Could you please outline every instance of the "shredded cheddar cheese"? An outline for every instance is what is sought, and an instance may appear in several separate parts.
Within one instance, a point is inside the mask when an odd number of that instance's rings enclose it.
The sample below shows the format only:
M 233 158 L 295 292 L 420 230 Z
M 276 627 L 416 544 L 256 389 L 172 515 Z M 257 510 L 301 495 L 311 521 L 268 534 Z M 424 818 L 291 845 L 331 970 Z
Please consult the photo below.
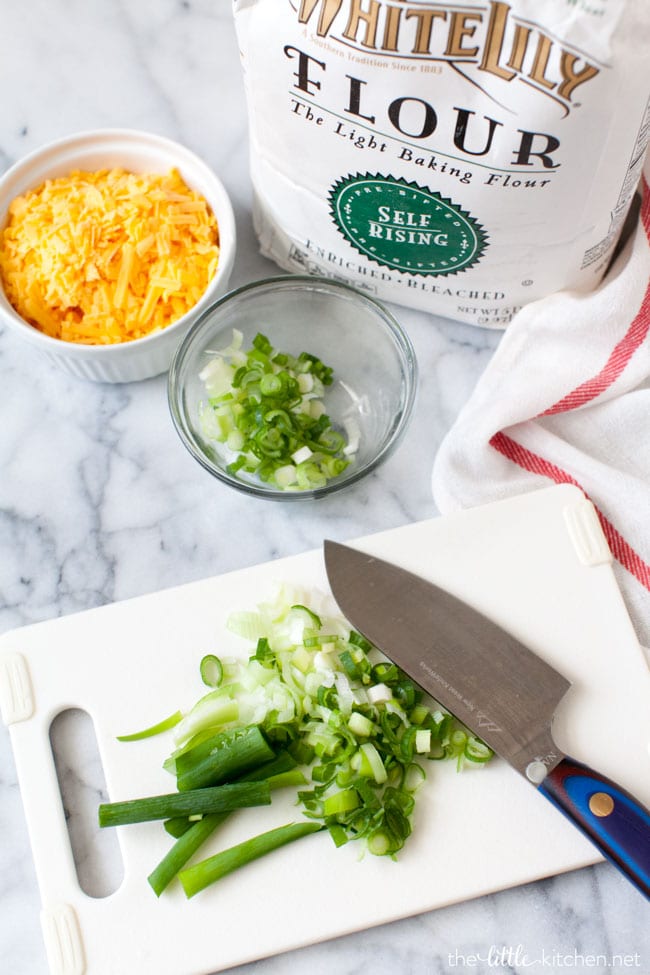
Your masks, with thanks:
M 203 198 L 187 186 L 175 168 L 165 175 L 138 174 L 116 169 L 93 172 L 74 171 L 67 176 L 51 180 L 11 202 L 6 229 L 0 234 L 0 275 L 8 300 L 25 320 L 48 335 L 70 342 L 89 344 L 112 344 L 133 340 L 172 324 L 198 302 L 218 267 L 219 239 L 217 221 Z

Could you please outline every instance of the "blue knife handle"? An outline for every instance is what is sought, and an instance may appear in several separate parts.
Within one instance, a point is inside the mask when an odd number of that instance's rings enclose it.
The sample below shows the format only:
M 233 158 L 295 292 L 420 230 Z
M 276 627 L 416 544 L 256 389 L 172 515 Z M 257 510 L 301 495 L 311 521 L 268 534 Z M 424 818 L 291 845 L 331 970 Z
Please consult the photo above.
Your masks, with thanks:
M 567 756 L 544 779 L 539 788 L 595 845 L 646 897 L 650 899 L 650 812 L 625 790 L 601 774 Z

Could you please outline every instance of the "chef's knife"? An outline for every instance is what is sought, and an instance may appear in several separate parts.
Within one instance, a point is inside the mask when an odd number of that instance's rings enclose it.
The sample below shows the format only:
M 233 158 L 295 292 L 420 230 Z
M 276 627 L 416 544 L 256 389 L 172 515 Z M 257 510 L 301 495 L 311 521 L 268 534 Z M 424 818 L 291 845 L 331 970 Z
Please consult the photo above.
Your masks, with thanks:
M 551 800 L 643 893 L 650 899 L 650 812 L 621 787 L 585 765 L 563 754 L 553 740 L 551 726 L 554 713 L 571 683 L 510 634 L 452 594 L 415 575 L 389 563 L 343 545 L 326 540 L 324 548 L 327 575 L 335 599 L 348 621 L 431 695 Z

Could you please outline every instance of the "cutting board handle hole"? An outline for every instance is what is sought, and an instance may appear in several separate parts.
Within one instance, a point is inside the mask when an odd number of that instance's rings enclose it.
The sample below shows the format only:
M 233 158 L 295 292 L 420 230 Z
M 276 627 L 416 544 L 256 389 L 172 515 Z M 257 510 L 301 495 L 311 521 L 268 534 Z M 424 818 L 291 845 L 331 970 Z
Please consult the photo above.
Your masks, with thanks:
M 50 742 L 79 886 L 89 897 L 100 898 L 114 894 L 124 879 L 124 866 L 115 829 L 99 829 L 97 818 L 98 805 L 107 798 L 104 772 L 92 719 L 86 711 L 74 708 L 59 712 L 50 725 Z

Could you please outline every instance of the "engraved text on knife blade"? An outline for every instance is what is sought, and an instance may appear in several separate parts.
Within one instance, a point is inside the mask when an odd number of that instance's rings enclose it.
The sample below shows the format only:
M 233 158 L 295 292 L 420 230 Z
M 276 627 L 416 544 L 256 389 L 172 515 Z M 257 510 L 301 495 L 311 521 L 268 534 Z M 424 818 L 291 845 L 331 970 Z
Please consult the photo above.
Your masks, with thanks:
M 476 714 L 476 728 L 497 733 L 503 730 L 482 711 L 477 709 L 474 703 L 468 699 L 456 688 L 452 685 L 436 671 L 424 660 L 420 660 L 419 666 L 427 675 L 430 678 L 459 700 L 472 714 Z

